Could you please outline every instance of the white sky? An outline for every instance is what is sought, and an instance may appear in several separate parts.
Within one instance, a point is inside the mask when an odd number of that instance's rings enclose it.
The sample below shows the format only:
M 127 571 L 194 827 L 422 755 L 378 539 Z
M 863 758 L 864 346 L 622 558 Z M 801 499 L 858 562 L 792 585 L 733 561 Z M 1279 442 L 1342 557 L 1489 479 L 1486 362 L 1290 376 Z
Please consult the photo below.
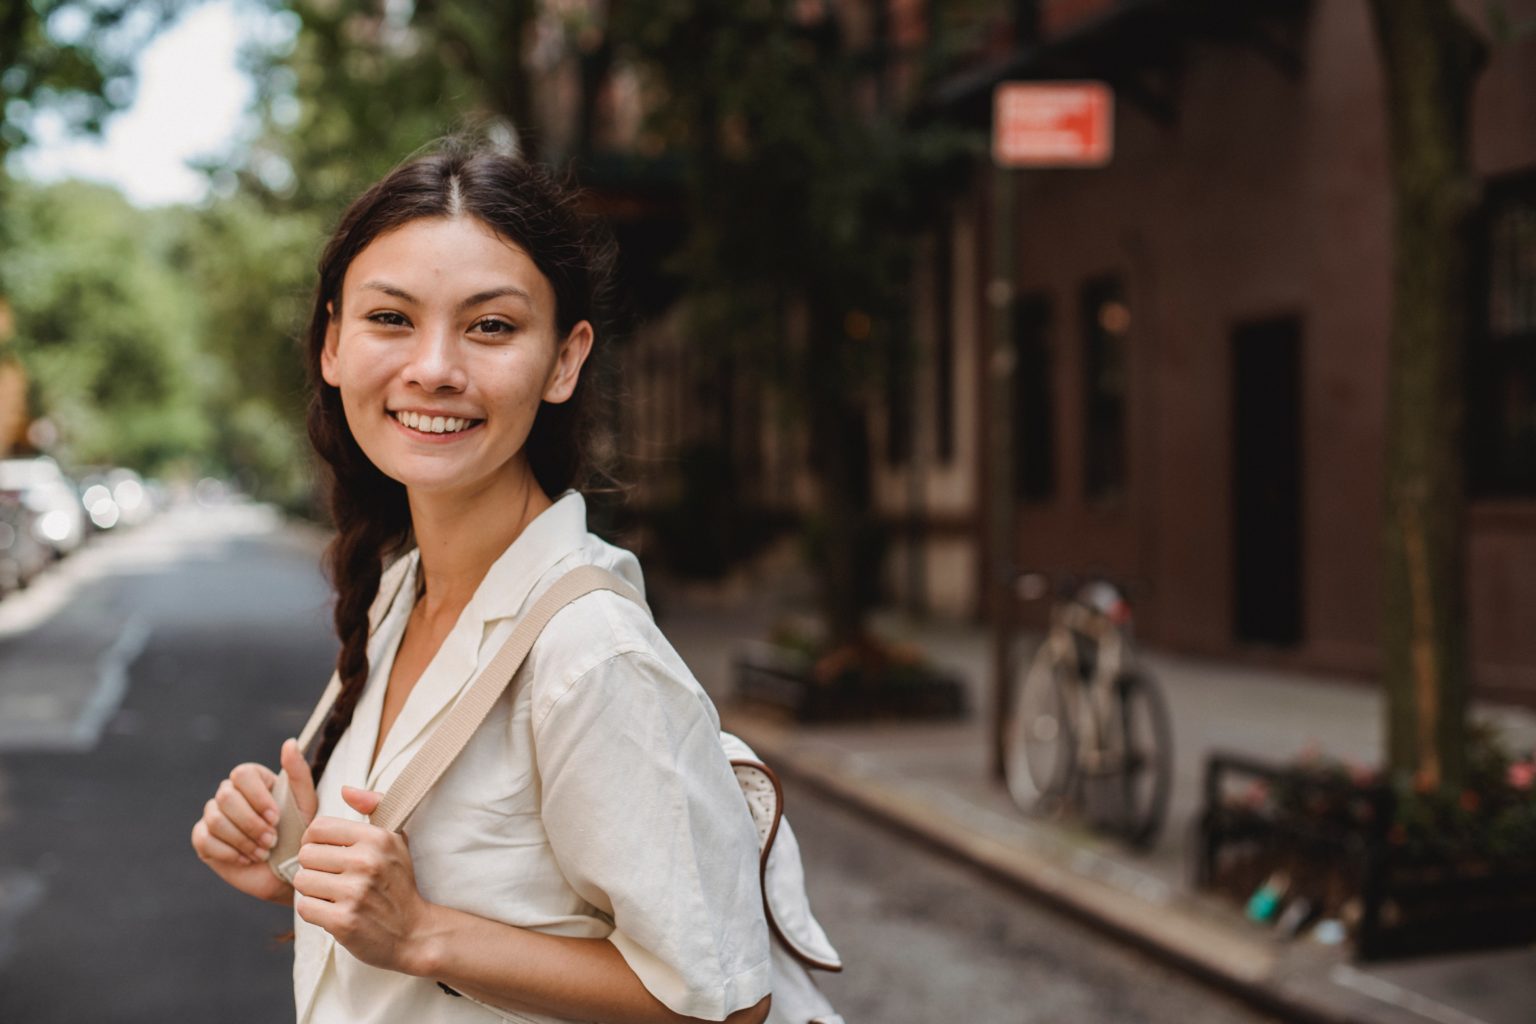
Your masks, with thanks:
M 152 40 L 137 60 L 136 93 L 132 105 L 106 122 L 101 138 L 69 135 L 57 117 L 39 116 L 33 124 L 34 144 L 14 155 L 14 167 L 22 176 L 46 182 L 74 176 L 114 184 L 139 206 L 198 201 L 208 192 L 207 177 L 185 166 L 187 158 L 223 155 L 245 127 L 254 86 L 237 64 L 237 49 L 243 34 L 252 31 L 251 11 L 239 9 L 238 0 L 210 0 L 195 6 Z

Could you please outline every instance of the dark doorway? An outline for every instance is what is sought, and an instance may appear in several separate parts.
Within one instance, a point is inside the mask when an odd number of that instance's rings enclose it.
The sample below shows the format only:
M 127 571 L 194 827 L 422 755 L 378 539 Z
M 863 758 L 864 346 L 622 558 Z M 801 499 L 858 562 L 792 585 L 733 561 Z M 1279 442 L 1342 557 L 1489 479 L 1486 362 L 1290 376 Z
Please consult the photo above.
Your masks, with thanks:
M 1016 498 L 1026 502 L 1043 502 L 1052 499 L 1055 489 L 1055 452 L 1053 364 L 1050 341 L 1051 307 L 1049 296 L 1042 292 L 1021 296 L 1015 308 L 1014 319 L 1015 356 L 1013 416 L 1014 478 Z
M 1233 334 L 1233 391 L 1234 633 L 1238 642 L 1291 647 L 1302 640 L 1302 563 L 1301 326 L 1298 317 L 1282 317 L 1238 325 Z

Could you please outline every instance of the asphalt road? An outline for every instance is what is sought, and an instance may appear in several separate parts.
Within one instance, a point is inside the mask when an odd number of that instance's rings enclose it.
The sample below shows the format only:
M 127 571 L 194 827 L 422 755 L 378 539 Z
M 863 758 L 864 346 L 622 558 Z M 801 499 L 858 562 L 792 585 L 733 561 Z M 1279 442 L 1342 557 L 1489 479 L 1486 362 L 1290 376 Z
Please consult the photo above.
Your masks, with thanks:
M 199 864 L 187 843 L 190 827 L 217 780 L 241 759 L 273 761 L 281 738 L 294 733 L 327 675 L 333 650 L 313 544 L 253 508 L 174 512 L 128 536 L 107 538 L 60 568 L 32 594 L 0 602 L 0 1023 L 9 1024 L 188 1021 L 263 1022 L 290 1019 L 289 950 L 275 939 L 288 925 L 288 913 L 230 892 Z M 1246 1022 L 1263 1020 L 1231 1001 L 793 787 L 789 811 L 807 855 L 814 905 L 850 967 L 843 975 L 823 977 L 824 987 L 851 1024 L 919 1022 Z

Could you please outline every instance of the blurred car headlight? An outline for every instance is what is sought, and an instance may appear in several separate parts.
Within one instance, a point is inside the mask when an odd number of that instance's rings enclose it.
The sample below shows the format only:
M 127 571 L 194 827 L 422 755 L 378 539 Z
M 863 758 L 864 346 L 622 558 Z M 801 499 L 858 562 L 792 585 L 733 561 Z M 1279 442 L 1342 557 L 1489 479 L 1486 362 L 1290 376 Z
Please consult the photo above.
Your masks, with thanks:
M 93 484 L 82 493 L 82 503 L 86 510 L 93 513 L 100 504 L 107 503 L 114 503 L 111 490 L 103 484 Z
M 68 512 L 56 509 L 46 512 L 37 519 L 37 532 L 40 538 L 51 544 L 55 544 L 65 541 L 70 537 L 73 525 L 73 521 Z
M 113 488 L 111 496 L 121 510 L 125 513 L 131 513 L 135 511 L 143 504 L 145 497 L 144 487 L 137 480 L 129 478 L 121 481 Z

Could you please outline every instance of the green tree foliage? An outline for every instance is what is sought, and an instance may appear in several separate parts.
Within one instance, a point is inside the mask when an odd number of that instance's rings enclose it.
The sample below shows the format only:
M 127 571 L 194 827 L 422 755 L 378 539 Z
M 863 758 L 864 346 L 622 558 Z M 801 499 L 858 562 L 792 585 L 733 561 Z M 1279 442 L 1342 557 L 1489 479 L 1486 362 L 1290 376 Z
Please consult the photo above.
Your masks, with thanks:
M 8 154 L 28 141 L 33 120 L 44 110 L 62 119 L 64 126 L 86 132 L 99 131 L 104 116 L 131 101 L 133 90 L 131 59 L 139 46 L 183 6 L 182 0 L 0 0 L 0 203 L 4 200 L 7 183 L 5 165 Z M 5 221 L 0 220 L 0 246 L 7 242 Z M 0 295 L 5 291 L 0 277 Z
M 250 63 L 257 77 L 265 130 L 239 161 L 242 188 L 277 210 L 316 212 L 323 223 L 337 216 L 346 202 L 408 155 L 442 135 L 479 123 L 529 124 L 532 92 L 518 55 L 536 4 L 531 0 L 495 4 L 484 0 L 432 0 L 396 7 L 371 0 L 297 0 L 280 6 L 297 18 L 298 31 L 291 47 L 252 52 Z M 524 152 L 532 152 L 532 138 L 523 138 Z
M 900 372 L 908 349 L 910 253 L 947 183 L 979 147 L 979 140 L 942 126 L 912 124 L 895 103 L 881 102 L 883 40 L 859 50 L 842 39 L 837 19 L 826 12 L 801 18 L 792 3 L 721 4 L 712 0 L 670 0 L 664 3 L 615 5 L 610 30 L 615 53 L 645 69 L 658 103 L 654 128 L 687 164 L 689 235 L 678 269 L 689 283 L 692 344 L 777 383 L 793 417 L 804 426 L 820 495 L 807 533 L 832 643 L 861 645 L 879 571 L 880 545 L 872 511 L 870 413 L 887 373 Z M 792 330 L 787 312 L 792 306 L 804 311 L 804 331 Z
M 154 470 L 205 447 L 209 435 L 200 405 L 213 369 L 197 346 L 196 300 L 186 280 L 172 271 L 170 257 L 177 244 L 176 226 L 170 218 L 133 208 L 113 189 L 80 183 L 67 183 L 48 187 L 23 186 L 15 189 L 5 210 L 15 241 L 2 260 L 16 320 L 15 349 L 28 373 L 36 407 L 46 412 L 60 430 L 63 456 L 73 461 L 123 463 Z
M 17 240 L 0 262 L 11 283 L 16 332 L 13 348 L 29 376 L 33 409 L 53 421 L 61 434 L 57 454 L 74 464 L 123 464 L 151 472 L 217 473 L 236 480 L 255 495 L 301 510 L 311 505 L 310 457 L 303 426 L 307 392 L 297 338 L 308 301 L 318 229 L 304 216 L 273 214 L 246 195 L 231 196 L 201 209 L 181 207 L 139 210 L 109 187 L 72 182 L 50 186 L 18 185 L 4 211 Z
M 306 512 L 312 505 L 309 446 L 303 432 L 308 395 L 300 338 L 307 313 L 320 228 L 313 217 L 269 210 L 249 194 L 237 193 L 198 211 L 182 211 L 176 247 L 170 252 L 173 268 L 196 294 L 196 331 L 200 349 L 211 367 L 200 404 L 211 431 L 206 451 L 211 468 L 236 479 L 249 493 Z

